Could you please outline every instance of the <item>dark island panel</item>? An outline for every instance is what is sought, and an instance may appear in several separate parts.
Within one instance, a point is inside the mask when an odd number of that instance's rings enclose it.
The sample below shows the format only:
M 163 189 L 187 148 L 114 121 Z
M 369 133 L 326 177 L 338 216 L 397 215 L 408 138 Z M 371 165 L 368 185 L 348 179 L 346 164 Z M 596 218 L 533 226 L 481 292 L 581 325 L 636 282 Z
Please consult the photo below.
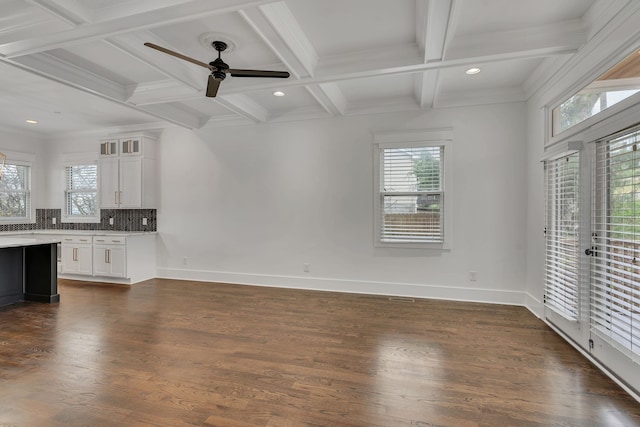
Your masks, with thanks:
M 57 290 L 57 241 L 44 242 L 39 240 L 19 238 L 0 238 L 0 306 L 12 304 L 23 300 L 53 303 L 59 301 L 60 297 Z
M 53 303 L 61 300 L 57 291 L 57 243 L 40 245 L 26 246 L 24 250 L 25 278 L 24 287 L 24 300 Z
M 23 248 L 19 247 L 11 247 L 7 248 L 0 248 L 0 306 L 11 304 L 23 300 Z

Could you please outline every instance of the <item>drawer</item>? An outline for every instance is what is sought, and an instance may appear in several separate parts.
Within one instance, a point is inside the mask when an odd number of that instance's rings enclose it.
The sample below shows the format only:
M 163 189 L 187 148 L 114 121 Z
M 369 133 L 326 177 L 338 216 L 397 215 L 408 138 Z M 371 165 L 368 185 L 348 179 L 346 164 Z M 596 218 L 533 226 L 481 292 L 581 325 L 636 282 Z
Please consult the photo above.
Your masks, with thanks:
M 92 236 L 62 236 L 64 237 L 60 240 L 64 244 L 90 244 L 94 241 Z
M 124 245 L 126 244 L 126 240 L 127 238 L 123 236 L 116 236 L 112 237 L 108 236 L 95 236 L 93 237 L 93 241 L 96 245 L 97 244 Z

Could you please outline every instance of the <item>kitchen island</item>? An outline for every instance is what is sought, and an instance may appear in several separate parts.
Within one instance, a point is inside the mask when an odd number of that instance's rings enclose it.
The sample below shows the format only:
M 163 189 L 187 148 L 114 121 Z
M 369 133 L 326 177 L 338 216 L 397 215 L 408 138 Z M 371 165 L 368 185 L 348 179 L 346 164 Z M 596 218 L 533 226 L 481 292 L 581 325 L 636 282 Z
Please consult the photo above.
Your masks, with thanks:
M 54 237 L 44 238 L 27 238 L 11 236 L 0 236 L 0 306 L 11 304 L 26 300 L 52 303 L 58 302 L 60 298 L 57 289 L 57 244 L 60 240 Z

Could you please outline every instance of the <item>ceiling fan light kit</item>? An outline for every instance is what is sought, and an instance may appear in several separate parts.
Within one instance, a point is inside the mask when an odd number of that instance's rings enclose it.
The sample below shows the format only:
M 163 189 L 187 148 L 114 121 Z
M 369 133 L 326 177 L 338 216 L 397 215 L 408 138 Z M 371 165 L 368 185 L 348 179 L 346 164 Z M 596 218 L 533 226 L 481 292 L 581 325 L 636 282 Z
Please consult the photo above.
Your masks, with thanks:
M 207 97 L 216 97 L 221 82 L 226 78 L 226 74 L 230 74 L 233 77 L 257 77 L 280 78 L 289 78 L 291 73 L 284 71 L 257 70 L 239 69 L 231 69 L 221 58 L 221 53 L 228 48 L 228 44 L 220 40 L 215 40 L 211 42 L 212 47 L 218 52 L 218 57 L 208 64 L 179 53 L 148 42 L 143 44 L 146 46 L 167 54 L 203 67 L 208 68 L 211 72 L 208 79 L 206 94 Z

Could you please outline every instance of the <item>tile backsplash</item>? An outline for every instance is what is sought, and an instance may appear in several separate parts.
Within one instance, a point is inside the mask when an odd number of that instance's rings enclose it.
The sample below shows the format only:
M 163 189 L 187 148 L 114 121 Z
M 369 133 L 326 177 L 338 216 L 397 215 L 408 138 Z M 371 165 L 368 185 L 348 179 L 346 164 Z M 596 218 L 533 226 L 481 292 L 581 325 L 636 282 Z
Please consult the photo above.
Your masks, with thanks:
M 44 229 L 49 230 L 98 230 L 121 231 L 157 231 L 157 224 L 156 209 L 101 209 L 100 223 L 61 223 L 61 209 L 36 209 L 36 223 L 12 224 L 0 224 L 0 231 L 17 231 L 40 230 Z M 142 225 L 143 218 L 147 218 L 147 225 Z M 113 225 L 110 225 L 109 219 L 113 217 Z M 56 225 L 53 224 L 53 218 L 56 218 Z

